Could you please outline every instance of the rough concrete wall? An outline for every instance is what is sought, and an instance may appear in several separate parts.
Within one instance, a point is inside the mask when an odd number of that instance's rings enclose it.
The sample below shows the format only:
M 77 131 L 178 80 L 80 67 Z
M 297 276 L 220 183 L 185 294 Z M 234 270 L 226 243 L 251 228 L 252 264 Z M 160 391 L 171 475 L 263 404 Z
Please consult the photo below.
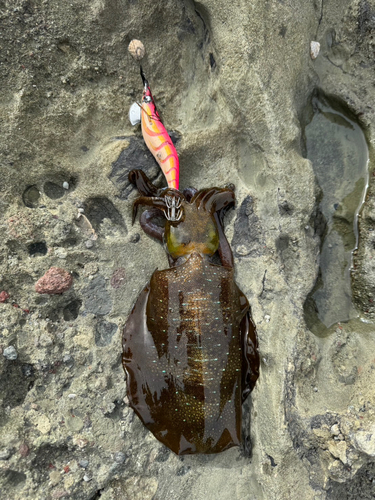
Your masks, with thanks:
M 318 274 L 320 237 L 313 230 L 319 192 L 310 162 L 303 157 L 303 126 L 305 109 L 315 88 L 340 101 L 364 126 L 371 150 L 374 123 L 373 43 L 374 1 L 213 0 L 199 1 L 75 0 L 70 3 L 41 0 L 1 0 L 0 5 L 0 92 L 1 158 L 0 289 L 11 295 L 0 307 L 0 346 L 16 348 L 17 359 L 1 355 L 0 463 L 3 498 L 148 499 L 301 499 L 372 498 L 375 450 L 373 397 L 374 379 L 373 296 L 375 277 L 372 234 L 375 207 L 372 183 L 362 215 L 354 285 L 355 300 L 363 320 L 335 326 L 329 337 L 317 338 L 304 325 L 303 304 Z M 128 107 L 140 96 L 141 84 L 137 67 L 125 49 L 133 37 L 141 39 L 148 50 L 144 66 L 166 126 L 175 132 L 181 167 L 181 185 L 203 187 L 234 182 L 238 202 L 236 211 L 227 218 L 227 232 L 235 253 L 238 284 L 250 300 L 258 330 L 262 363 L 260 377 L 245 411 L 251 415 L 252 459 L 233 449 L 216 456 L 176 457 L 152 437 L 127 405 L 124 377 L 120 361 L 120 331 L 136 298 L 155 268 L 168 266 L 162 248 L 131 224 L 131 206 L 136 194 L 127 181 L 127 171 L 140 166 L 158 183 L 163 181 L 137 130 L 127 120 Z M 53 265 L 73 273 L 73 287 L 61 295 L 37 295 L 33 285 Z M 310 59 L 310 40 L 320 41 L 322 49 L 316 61 Z

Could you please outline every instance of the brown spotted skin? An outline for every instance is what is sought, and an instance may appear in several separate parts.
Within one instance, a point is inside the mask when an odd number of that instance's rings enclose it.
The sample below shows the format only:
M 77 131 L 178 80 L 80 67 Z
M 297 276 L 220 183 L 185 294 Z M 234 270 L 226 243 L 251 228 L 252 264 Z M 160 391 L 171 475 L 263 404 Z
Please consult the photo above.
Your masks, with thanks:
M 233 268 L 213 264 L 202 249 L 202 241 L 198 241 L 197 251 L 189 250 L 181 263 L 175 261 L 170 269 L 154 272 L 149 283 L 141 293 L 124 328 L 123 337 L 123 364 L 127 377 L 128 395 L 130 404 L 147 428 L 152 431 L 155 437 L 177 454 L 198 453 L 218 453 L 241 443 L 241 406 L 244 399 L 253 387 L 258 376 L 259 361 L 255 328 L 251 318 L 248 300 L 235 284 Z M 216 228 L 215 217 L 209 217 L 208 225 L 212 234 L 212 221 Z M 201 238 L 196 233 L 194 240 Z

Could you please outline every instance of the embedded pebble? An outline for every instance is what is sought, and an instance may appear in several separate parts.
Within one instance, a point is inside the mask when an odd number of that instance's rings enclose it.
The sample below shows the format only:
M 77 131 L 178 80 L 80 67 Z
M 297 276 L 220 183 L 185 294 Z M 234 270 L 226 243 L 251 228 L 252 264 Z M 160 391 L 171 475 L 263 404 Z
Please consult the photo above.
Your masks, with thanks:
M 82 271 L 82 276 L 86 277 L 91 276 L 97 273 L 99 268 L 96 262 L 90 262 L 88 263 L 87 263 Z
M 48 434 L 51 428 L 51 423 L 48 417 L 47 416 L 42 414 L 43 415 L 38 416 L 36 424 L 37 429 L 43 434 Z
M 144 57 L 145 53 L 145 48 L 143 44 L 140 40 L 134 39 L 129 43 L 128 50 L 129 52 L 135 60 L 139 61 L 140 60 Z
M 2 303 L 6 302 L 6 301 L 10 296 L 6 291 L 2 291 L 1 293 L 0 291 L 0 303 Z
M 8 346 L 10 347 L 5 348 L 3 352 L 3 355 L 6 359 L 11 360 L 16 360 L 18 356 L 18 354 L 16 350 L 13 346 Z
M 67 190 L 69 189 L 69 183 L 65 181 L 64 183 L 63 181 L 63 188 Z
M 51 267 L 45 274 L 42 278 L 39 279 L 35 285 L 35 291 L 40 294 L 59 294 L 63 293 L 69 289 L 72 285 L 73 279 L 70 273 L 63 269 L 55 267 Z
M 61 259 L 65 259 L 66 258 L 68 254 L 66 250 L 63 248 L 56 248 L 54 253 L 55 253 L 56 256 Z
M 10 458 L 11 454 L 10 450 L 6 448 L 1 450 L 0 451 L 0 460 L 8 460 Z
M 19 452 L 21 456 L 21 457 L 25 458 L 24 457 L 28 456 L 30 450 L 29 447 L 26 443 L 21 443 L 20 447 L 19 448 Z
M 95 330 L 95 342 L 97 346 L 103 347 L 108 345 L 111 343 L 112 339 L 118 328 L 118 325 L 114 323 L 106 321 L 107 320 L 102 320 L 97 323 Z
M 50 472 L 49 476 L 50 480 L 52 486 L 55 486 L 60 482 L 61 478 L 61 474 L 59 471 L 55 470 L 51 472 Z
M 340 434 L 340 430 L 338 424 L 334 424 L 334 426 L 333 424 L 330 430 L 332 435 L 337 436 Z
M 85 474 L 83 478 L 84 481 L 87 482 L 91 481 L 92 479 L 91 477 L 86 474 Z
M 245 256 L 249 254 L 250 253 L 250 249 L 247 246 L 242 244 L 243 245 L 238 245 L 236 248 L 236 253 L 241 256 Z
M 126 455 L 122 452 L 117 452 L 114 457 L 116 462 L 119 463 L 124 463 L 126 459 Z
M 367 431 L 363 430 L 356 432 L 353 437 L 355 446 L 358 450 L 362 452 L 371 457 L 375 457 L 375 425 L 372 425 L 371 429 Z
M 100 315 L 106 315 L 111 311 L 112 307 L 112 301 L 111 297 L 106 289 L 106 279 L 100 275 L 95 277 L 87 287 L 82 291 L 82 295 L 85 300 L 85 307 L 87 312 Z
M 113 273 L 110 282 L 111 286 L 116 289 L 119 288 L 125 284 L 126 272 L 124 268 L 117 268 Z
M 89 461 L 84 459 L 83 459 L 78 462 L 79 466 L 85 469 L 88 467 L 89 463 Z
M 313 60 L 316 59 L 320 51 L 320 43 L 315 41 L 311 41 L 310 46 L 310 53 L 311 57 Z
M 69 492 L 65 490 L 56 490 L 56 489 L 52 491 L 51 498 L 54 499 L 58 499 L 66 497 L 67 499 L 70 495 Z
M 140 234 L 138 233 L 135 234 L 130 237 L 130 242 L 133 243 L 137 243 L 140 239 Z

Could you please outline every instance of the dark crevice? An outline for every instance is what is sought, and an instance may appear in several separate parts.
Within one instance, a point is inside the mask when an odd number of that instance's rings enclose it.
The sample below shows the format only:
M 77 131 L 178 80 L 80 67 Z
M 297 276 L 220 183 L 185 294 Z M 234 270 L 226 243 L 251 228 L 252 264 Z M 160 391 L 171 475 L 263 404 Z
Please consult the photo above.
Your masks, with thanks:
M 103 489 L 100 489 L 95 492 L 94 495 L 89 498 L 89 500 L 96 500 L 102 496 L 102 492 L 104 491 L 104 487 Z
M 28 247 L 28 252 L 30 256 L 41 255 L 46 255 L 48 250 L 47 247 L 46 242 L 42 241 L 41 242 L 37 242 L 29 244 Z
M 64 307 L 63 312 L 63 317 L 65 321 L 71 321 L 75 320 L 78 316 L 79 314 L 79 310 L 82 305 L 82 300 L 78 299 L 76 299 L 71 302 Z
M 63 197 L 66 191 L 62 185 L 59 185 L 55 183 L 47 181 L 44 185 L 43 188 L 45 195 L 51 199 L 58 199 Z
M 40 193 L 37 187 L 38 186 L 33 185 L 32 186 L 28 186 L 24 191 L 22 196 L 23 202 L 27 208 L 35 208 L 38 206 L 40 195 Z
M 216 61 L 212 52 L 209 54 L 210 66 L 213 71 L 216 67 Z
M 111 223 L 120 227 L 126 229 L 125 223 L 122 216 L 110 200 L 104 197 L 98 197 L 89 199 L 85 203 L 85 213 L 88 219 L 92 225 L 96 232 L 100 233 L 101 226 L 105 219 L 108 219 Z

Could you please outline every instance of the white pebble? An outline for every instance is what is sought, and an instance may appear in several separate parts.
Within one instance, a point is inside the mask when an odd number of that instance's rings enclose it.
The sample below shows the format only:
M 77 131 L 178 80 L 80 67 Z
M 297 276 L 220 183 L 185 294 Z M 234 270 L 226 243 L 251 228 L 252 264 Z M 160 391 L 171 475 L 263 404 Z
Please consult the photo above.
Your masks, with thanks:
M 331 434 L 335 436 L 338 436 L 340 434 L 340 430 L 338 424 L 334 424 L 333 426 L 332 424 L 331 430 Z
M 11 360 L 16 360 L 18 356 L 18 354 L 16 350 L 13 346 L 8 346 L 10 347 L 5 348 L 3 352 L 3 355 L 6 359 Z
M 55 249 L 55 255 L 60 259 L 66 259 L 67 255 L 68 255 L 67 251 L 63 248 L 61 247 L 59 247 Z
M 236 247 L 236 253 L 242 256 L 248 255 L 250 253 L 250 249 L 245 245 L 241 244 Z
M 320 51 L 320 43 L 315 41 L 311 41 L 310 46 L 310 53 L 311 57 L 313 60 L 316 59 Z
M 266 322 L 269 322 L 271 317 L 269 316 L 271 315 L 265 315 L 264 318 Z
M 69 189 L 69 183 L 65 181 L 63 183 L 63 188 L 67 190 Z

